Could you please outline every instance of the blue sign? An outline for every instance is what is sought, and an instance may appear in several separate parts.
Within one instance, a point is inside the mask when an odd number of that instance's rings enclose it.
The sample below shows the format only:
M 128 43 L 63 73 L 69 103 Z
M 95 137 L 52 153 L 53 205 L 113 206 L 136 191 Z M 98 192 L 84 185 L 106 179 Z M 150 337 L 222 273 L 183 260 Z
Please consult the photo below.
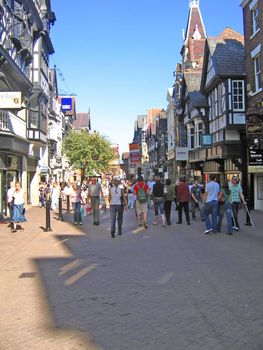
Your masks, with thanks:
M 203 134 L 202 137 L 202 146 L 211 146 L 212 144 L 212 135 L 210 134 Z
M 70 97 L 63 97 L 61 100 L 61 108 L 63 112 L 71 111 L 72 109 L 72 98 Z

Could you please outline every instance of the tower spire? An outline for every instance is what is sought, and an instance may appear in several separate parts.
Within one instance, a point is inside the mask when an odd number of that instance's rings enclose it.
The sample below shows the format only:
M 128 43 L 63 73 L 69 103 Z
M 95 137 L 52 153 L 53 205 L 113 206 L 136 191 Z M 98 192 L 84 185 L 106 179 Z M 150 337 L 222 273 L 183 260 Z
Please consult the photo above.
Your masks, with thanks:
M 190 0 L 189 7 L 192 8 L 199 8 L 199 0 Z

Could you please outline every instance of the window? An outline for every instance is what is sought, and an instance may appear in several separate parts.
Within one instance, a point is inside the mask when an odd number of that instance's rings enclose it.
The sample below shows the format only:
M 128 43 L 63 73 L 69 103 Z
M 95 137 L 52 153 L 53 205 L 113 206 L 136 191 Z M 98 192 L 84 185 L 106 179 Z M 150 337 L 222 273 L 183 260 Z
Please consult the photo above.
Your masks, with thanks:
M 254 62 L 254 71 L 255 87 L 255 91 L 257 91 L 262 88 L 261 77 L 261 71 L 260 56 L 258 55 L 256 56 L 255 56 L 253 60 Z
M 203 124 L 202 122 L 201 122 L 199 122 L 195 124 L 196 134 L 196 147 L 201 147 L 202 141 Z
M 252 31 L 253 31 L 252 35 L 256 33 L 260 28 L 259 23 L 259 9 L 257 1 L 254 6 L 251 10 L 252 20 Z
M 195 134 L 194 130 L 195 131 L 193 127 L 191 128 L 189 128 L 188 131 L 189 132 L 188 137 L 188 145 L 189 149 L 194 149 L 194 138 Z
M 236 81 L 232 81 L 232 102 L 233 110 L 236 111 L 244 111 L 244 81 L 242 81 L 234 80 Z

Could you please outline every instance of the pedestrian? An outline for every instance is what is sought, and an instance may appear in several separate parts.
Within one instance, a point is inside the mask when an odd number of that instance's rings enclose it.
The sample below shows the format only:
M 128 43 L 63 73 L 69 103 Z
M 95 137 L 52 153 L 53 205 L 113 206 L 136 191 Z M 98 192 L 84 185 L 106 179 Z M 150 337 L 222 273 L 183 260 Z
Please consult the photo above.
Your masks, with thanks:
M 148 187 L 147 183 L 145 183 L 142 176 L 138 176 L 137 181 L 137 182 L 134 187 L 134 194 L 136 198 L 136 206 L 138 225 L 140 226 L 144 225 L 144 226 L 147 230 L 148 226 Z
M 231 191 L 231 195 L 230 200 L 232 208 L 233 214 L 233 226 L 234 230 L 238 231 L 240 230 L 240 226 L 238 220 L 238 213 L 241 203 L 246 204 L 242 188 L 238 180 L 238 178 L 237 176 L 233 176 L 231 180 L 231 183 L 229 187 Z
M 7 203 L 9 211 L 9 216 L 11 220 L 12 217 L 14 203 L 14 200 L 13 195 L 15 190 L 15 186 L 14 186 L 13 182 L 11 182 L 7 192 Z
M 202 221 L 204 221 L 203 214 L 202 203 L 201 194 L 202 186 L 200 185 L 198 180 L 195 180 L 193 186 L 192 185 L 191 190 L 192 206 L 192 216 L 193 220 L 196 220 L 196 209 L 198 208 L 200 212 L 200 216 Z
M 127 206 L 127 203 L 122 186 L 120 184 L 118 176 L 114 176 L 113 179 L 112 184 L 109 189 L 110 214 L 111 224 L 110 230 L 111 234 L 112 239 L 113 238 L 115 237 L 116 227 L 116 221 L 117 219 L 118 235 L 122 235 L 123 215 L 124 210 L 124 206 Z
M 91 182 L 88 186 L 88 193 L 89 199 L 91 203 L 92 210 L 93 216 L 93 225 L 99 225 L 100 215 L 99 204 L 100 206 L 100 196 L 103 197 L 103 193 L 102 191 L 101 184 L 97 182 L 97 178 L 96 177 L 92 177 Z
M 82 225 L 83 223 L 81 215 L 81 203 L 84 203 L 82 198 L 81 196 L 81 192 L 76 183 L 74 183 L 70 194 L 70 198 L 73 210 L 74 222 L 75 225 L 79 224 Z
M 57 182 L 55 181 L 54 181 L 52 186 L 51 195 L 51 210 L 56 211 L 58 207 L 58 201 L 60 194 L 60 188 Z
M 207 229 L 203 232 L 206 234 L 211 233 L 211 232 L 216 233 L 217 231 L 217 227 L 218 205 L 218 199 L 220 190 L 220 186 L 219 185 L 216 181 L 216 175 L 214 174 L 210 174 L 210 182 L 207 183 L 205 188 L 204 203 L 204 216 L 206 228 Z M 209 217 L 211 213 L 212 218 L 212 222 L 211 224 L 210 217 Z
M 232 208 L 230 200 L 231 195 L 231 191 L 229 188 L 228 182 L 224 181 L 221 188 L 218 199 L 219 204 L 218 215 L 218 232 L 221 232 L 221 230 L 224 214 L 226 211 L 227 223 L 227 233 L 231 236 L 233 231 L 232 214 Z
M 13 204 L 14 202 L 11 221 L 13 225 L 11 232 L 17 232 L 17 225 L 19 222 L 20 226 L 20 231 L 24 231 L 23 223 L 27 221 L 25 217 L 25 211 L 26 195 L 25 191 L 21 188 L 21 186 L 19 182 L 15 182 L 15 189 L 13 195 Z
M 153 224 L 156 225 L 158 224 L 158 218 L 160 212 L 163 227 L 165 227 L 166 223 L 166 221 L 164 211 L 164 185 L 165 184 L 161 183 L 161 180 L 159 176 L 156 176 L 155 179 L 155 183 L 153 186 L 153 192 L 152 190 L 154 208 L 155 220 L 154 218 Z
M 155 183 L 155 181 L 153 177 L 152 179 L 150 179 L 147 183 L 149 189 L 148 204 L 148 208 L 151 209 L 153 208 L 153 187 Z
M 42 209 L 43 208 L 45 207 L 45 183 L 41 182 L 40 181 L 39 188 L 39 201 Z
M 182 210 L 184 209 L 185 216 L 187 224 L 188 225 L 190 225 L 190 221 L 189 206 L 190 196 L 189 187 L 186 182 L 186 180 L 184 176 L 180 176 L 179 180 L 179 184 L 177 186 L 177 191 L 176 196 L 178 207 L 178 219 L 177 224 L 182 224 Z
M 167 225 L 171 225 L 171 218 L 170 220 L 171 212 L 171 207 L 175 197 L 175 185 L 171 183 L 171 181 L 170 179 L 166 179 L 165 188 L 165 194 L 164 199 L 165 197 L 164 208 Z

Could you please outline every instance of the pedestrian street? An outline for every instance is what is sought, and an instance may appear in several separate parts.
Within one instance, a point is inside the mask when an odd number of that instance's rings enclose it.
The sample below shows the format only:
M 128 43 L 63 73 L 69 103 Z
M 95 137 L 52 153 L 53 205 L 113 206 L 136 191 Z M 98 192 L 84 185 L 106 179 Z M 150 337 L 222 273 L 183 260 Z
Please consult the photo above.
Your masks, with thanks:
M 57 214 L 51 213 L 51 232 L 44 232 L 45 210 L 33 208 L 28 211 L 24 232 L 11 233 L 6 223 L 0 225 L 0 264 L 1 268 L 0 285 L 0 350 L 36 349 L 149 350 L 165 349 L 210 350 L 239 350 L 262 349 L 263 339 L 263 305 L 262 301 L 263 289 L 263 239 L 261 227 L 262 213 L 251 211 L 257 229 L 245 226 L 245 215 L 240 211 L 241 230 L 230 236 L 225 233 L 204 235 L 204 223 L 198 220 L 186 225 L 184 215 L 182 224 L 177 226 L 177 211 L 172 210 L 172 226 L 152 225 L 153 211 L 149 212 L 149 228 L 137 227 L 134 210 L 125 210 L 124 217 L 123 234 L 111 239 L 109 212 L 101 213 L 99 226 L 92 225 L 92 217 L 87 215 L 83 226 L 74 226 L 72 213 L 63 212 L 63 221 L 59 221 Z M 224 221 L 222 232 L 226 229 Z

